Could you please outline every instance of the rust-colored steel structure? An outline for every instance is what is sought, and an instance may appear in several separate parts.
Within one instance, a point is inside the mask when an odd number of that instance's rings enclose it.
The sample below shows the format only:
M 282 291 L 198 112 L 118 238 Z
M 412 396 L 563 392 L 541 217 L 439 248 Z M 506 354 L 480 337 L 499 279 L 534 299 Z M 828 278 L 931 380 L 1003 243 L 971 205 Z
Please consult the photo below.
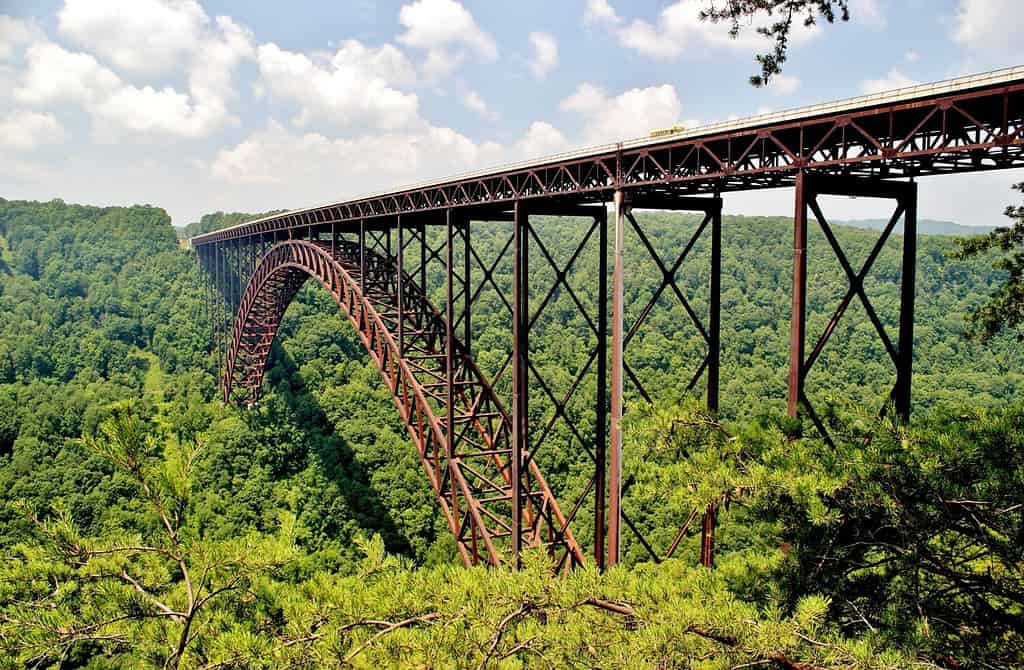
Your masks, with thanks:
M 716 412 L 719 400 L 721 214 L 724 195 L 742 189 L 795 188 L 794 249 L 788 413 L 806 414 L 825 438 L 829 435 L 805 390 L 805 380 L 851 302 L 861 302 L 893 363 L 897 378 L 888 405 L 905 421 L 910 414 L 916 241 L 917 177 L 1024 167 L 1024 67 L 594 148 L 272 216 L 193 238 L 190 242 L 210 280 L 211 338 L 220 357 L 225 401 L 257 402 L 265 366 L 282 316 L 299 289 L 311 276 L 331 294 L 358 334 L 392 394 L 465 563 L 514 564 L 526 548 L 546 546 L 560 569 L 586 561 L 572 529 L 588 499 L 592 501 L 594 561 L 602 568 L 618 562 L 624 525 L 655 560 L 674 555 L 683 537 L 699 531 L 701 563 L 712 565 L 717 502 L 692 513 L 664 552 L 651 545 L 623 508 L 621 419 L 627 382 L 641 398 L 653 397 L 628 363 L 629 343 L 662 296 L 682 307 L 707 348 L 697 370 L 681 374 L 679 392 L 694 391 L 703 378 L 707 407 Z M 530 360 L 530 338 L 556 291 L 568 294 L 588 327 L 588 361 L 561 394 Z M 807 241 L 809 213 L 822 230 L 850 285 L 825 330 L 806 351 Z M 861 269 L 854 268 L 833 234 L 820 195 L 884 198 L 894 203 L 894 213 Z M 593 475 L 564 512 L 541 472 L 545 443 L 558 422 L 593 462 Z M 896 339 L 882 325 L 864 288 L 864 278 L 900 220 L 904 226 L 900 311 Z M 484 290 L 494 291 L 508 310 L 510 351 L 507 361 L 487 378 L 473 356 L 473 310 Z M 625 236 L 634 234 L 661 275 L 653 298 L 625 328 Z M 635 213 L 642 209 L 698 212 L 700 222 L 687 246 L 660 256 Z M 710 236 L 709 301 L 706 315 L 699 314 L 677 280 L 691 249 L 702 236 Z M 579 245 L 567 263 L 555 260 L 544 243 L 542 215 L 579 221 Z M 597 305 L 585 305 L 569 280 L 584 253 L 597 254 Z M 472 242 L 471 230 L 478 225 L 512 226 L 498 259 L 484 259 Z M 582 432 L 568 416 L 570 401 L 579 402 L 586 375 L 593 375 L 595 430 Z M 512 296 L 505 295 L 494 275 L 502 259 L 512 262 Z M 539 423 L 529 407 L 531 390 L 548 401 L 550 412 Z M 440 308 L 427 298 L 445 288 Z M 507 401 L 494 389 L 511 386 Z M 542 273 L 529 265 L 539 257 Z

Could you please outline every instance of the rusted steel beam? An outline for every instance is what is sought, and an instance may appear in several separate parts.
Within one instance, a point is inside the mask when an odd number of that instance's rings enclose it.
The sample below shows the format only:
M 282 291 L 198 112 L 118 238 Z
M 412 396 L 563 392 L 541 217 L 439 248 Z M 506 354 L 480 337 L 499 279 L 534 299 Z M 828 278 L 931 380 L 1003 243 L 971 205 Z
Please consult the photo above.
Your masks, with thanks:
M 624 218 L 628 211 L 625 192 L 619 190 L 613 194 L 614 221 L 612 304 L 612 350 L 610 430 L 608 467 L 609 473 L 606 566 L 613 567 L 618 564 L 620 555 L 622 476 L 622 433 L 621 422 L 623 411 L 624 318 Z
M 603 570 L 606 563 L 606 510 L 608 419 L 608 390 L 607 386 L 608 332 L 608 264 L 607 260 L 608 230 L 607 210 L 603 206 L 596 213 L 599 228 L 598 277 L 597 354 L 596 385 L 597 385 L 596 414 L 595 474 L 594 479 L 595 496 L 594 507 L 594 549 L 595 561 L 598 569 Z
M 396 218 L 398 252 L 396 263 L 397 277 L 396 275 L 397 291 L 398 347 L 400 356 L 405 358 L 405 303 L 404 296 L 405 274 L 404 260 L 405 252 L 405 232 L 402 221 L 402 216 L 398 214 Z M 335 245 L 332 239 L 332 256 L 335 256 Z
M 905 422 L 909 421 L 911 406 L 911 389 L 913 358 L 915 302 L 916 285 L 917 211 L 917 183 L 912 183 L 910 192 L 904 196 L 904 222 L 898 350 L 897 379 L 893 397 L 896 413 Z
M 529 448 L 528 393 L 528 356 L 529 350 L 528 335 L 529 325 L 528 236 L 528 215 L 522 203 L 516 202 L 514 210 L 513 299 L 513 333 L 512 372 L 513 378 L 511 482 L 512 510 L 512 547 L 513 559 L 518 567 L 522 545 L 522 494 L 521 489 L 522 475 L 520 471 L 524 456 Z
M 458 509 L 458 488 L 456 482 L 457 477 L 454 471 L 455 457 L 455 381 L 456 377 L 455 366 L 454 331 L 454 274 L 453 270 L 454 226 L 452 209 L 445 211 L 446 225 L 446 270 L 445 332 L 444 368 L 445 390 L 444 400 L 446 416 L 446 458 L 449 470 L 448 477 L 450 484 L 450 504 L 454 512 L 454 518 L 459 520 Z
M 721 336 L 721 265 L 722 243 L 722 201 L 715 197 L 716 207 L 711 213 L 711 245 L 709 303 L 708 349 L 706 407 L 709 411 L 717 414 L 719 407 L 720 362 Z
M 460 227 L 463 240 L 463 274 L 462 278 L 463 300 L 463 340 L 468 356 L 473 357 L 472 306 L 472 278 L 471 226 L 469 218 L 463 218 Z
M 801 172 L 797 177 L 795 197 L 792 300 L 787 410 L 789 416 L 795 418 L 799 413 L 799 407 L 803 394 L 805 372 L 804 367 L 804 347 L 806 323 L 807 235 L 807 211 L 806 174 Z

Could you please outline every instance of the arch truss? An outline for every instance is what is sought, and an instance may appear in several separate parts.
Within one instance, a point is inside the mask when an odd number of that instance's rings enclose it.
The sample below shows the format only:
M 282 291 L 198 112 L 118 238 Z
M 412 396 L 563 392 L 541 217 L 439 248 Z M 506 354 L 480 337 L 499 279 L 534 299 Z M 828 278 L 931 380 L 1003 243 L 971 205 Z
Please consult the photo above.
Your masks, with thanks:
M 277 242 L 259 259 L 238 301 L 226 356 L 222 387 L 225 400 L 240 399 L 250 404 L 258 400 L 267 358 L 285 311 L 300 288 L 312 277 L 333 297 L 354 328 L 388 388 L 420 456 L 425 471 L 465 564 L 501 564 L 521 548 L 545 546 L 561 565 L 571 566 L 583 562 L 582 554 L 567 521 L 535 460 L 525 453 L 514 459 L 512 419 L 465 347 L 411 276 L 399 269 L 395 258 L 369 248 L 363 235 L 363 243 L 333 239 L 330 243 L 294 239 Z

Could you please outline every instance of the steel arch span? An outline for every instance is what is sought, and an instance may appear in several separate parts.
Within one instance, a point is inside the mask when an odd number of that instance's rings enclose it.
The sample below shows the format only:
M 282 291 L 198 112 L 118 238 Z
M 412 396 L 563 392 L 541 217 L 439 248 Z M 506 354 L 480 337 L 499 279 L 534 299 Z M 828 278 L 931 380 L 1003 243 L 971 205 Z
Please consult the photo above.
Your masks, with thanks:
M 546 547 L 560 567 L 582 564 L 583 555 L 535 459 L 521 472 L 512 465 L 512 420 L 462 343 L 412 278 L 404 274 L 399 293 L 398 270 L 393 260 L 346 241 L 331 245 L 302 240 L 287 240 L 274 245 L 259 261 L 241 297 L 226 358 L 222 389 L 226 402 L 242 393 L 250 404 L 258 400 L 266 362 L 284 312 L 304 283 L 311 277 L 329 292 L 356 330 L 371 359 L 375 363 L 418 450 L 422 463 L 465 564 L 502 564 L 521 547 Z M 513 505 L 514 482 L 518 476 L 521 505 Z

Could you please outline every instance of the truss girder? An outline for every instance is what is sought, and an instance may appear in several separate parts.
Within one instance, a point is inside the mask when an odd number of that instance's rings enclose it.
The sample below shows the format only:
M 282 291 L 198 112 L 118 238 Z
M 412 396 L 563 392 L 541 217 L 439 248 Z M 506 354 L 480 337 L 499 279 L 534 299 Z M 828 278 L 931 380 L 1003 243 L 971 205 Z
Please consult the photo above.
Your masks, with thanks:
M 609 199 L 613 191 L 624 188 L 632 193 L 716 193 L 793 185 L 799 172 L 890 178 L 1018 167 L 1024 165 L 1024 83 L 1015 83 L 914 101 L 817 116 L 737 130 L 634 147 L 628 144 L 609 145 L 590 153 L 519 169 L 502 171 L 289 213 L 195 238 L 196 245 L 309 226 L 352 223 L 367 219 L 455 208 L 479 208 L 541 198 L 593 202 Z

